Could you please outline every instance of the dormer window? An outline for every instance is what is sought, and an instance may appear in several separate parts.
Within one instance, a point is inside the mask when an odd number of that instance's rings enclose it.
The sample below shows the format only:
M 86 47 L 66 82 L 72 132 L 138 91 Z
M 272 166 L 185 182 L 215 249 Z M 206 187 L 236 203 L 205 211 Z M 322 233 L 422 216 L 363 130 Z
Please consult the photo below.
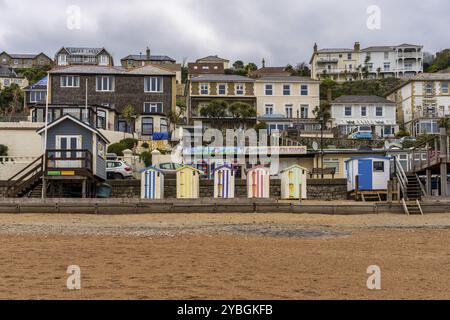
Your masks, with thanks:
M 102 65 L 109 65 L 109 59 L 107 55 L 102 55 L 100 56 L 100 60 L 99 64 Z
M 67 55 L 63 54 L 59 54 L 61 55 L 58 55 L 58 65 L 66 65 L 67 63 Z

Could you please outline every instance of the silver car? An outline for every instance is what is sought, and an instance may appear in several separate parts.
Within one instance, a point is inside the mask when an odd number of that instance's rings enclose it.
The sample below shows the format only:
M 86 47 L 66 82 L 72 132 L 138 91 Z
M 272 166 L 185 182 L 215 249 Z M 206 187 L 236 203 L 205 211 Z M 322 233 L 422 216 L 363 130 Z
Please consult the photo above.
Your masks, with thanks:
M 133 178 L 133 171 L 132 167 L 123 161 L 119 160 L 107 160 L 106 166 L 107 178 L 110 179 L 126 179 Z

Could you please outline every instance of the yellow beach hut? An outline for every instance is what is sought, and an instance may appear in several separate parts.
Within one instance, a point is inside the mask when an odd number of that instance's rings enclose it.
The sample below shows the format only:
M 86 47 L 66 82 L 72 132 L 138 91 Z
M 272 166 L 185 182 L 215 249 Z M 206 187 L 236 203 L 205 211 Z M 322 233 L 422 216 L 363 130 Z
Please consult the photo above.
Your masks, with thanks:
M 199 198 L 199 184 L 200 176 L 203 172 L 197 169 L 190 166 L 184 166 L 177 169 L 176 174 L 177 198 L 180 199 L 195 199 Z
M 281 199 L 307 199 L 307 169 L 298 165 L 294 165 L 280 171 L 281 183 Z

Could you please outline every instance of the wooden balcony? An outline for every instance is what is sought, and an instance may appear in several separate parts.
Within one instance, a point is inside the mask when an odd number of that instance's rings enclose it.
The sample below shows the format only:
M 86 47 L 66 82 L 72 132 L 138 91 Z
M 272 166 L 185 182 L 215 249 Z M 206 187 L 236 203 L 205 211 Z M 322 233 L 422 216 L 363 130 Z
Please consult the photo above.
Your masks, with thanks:
M 68 178 L 92 176 L 93 172 L 93 158 L 92 153 L 88 150 L 77 149 L 69 150 L 55 149 L 53 150 L 47 150 L 45 154 L 45 173 L 48 178 Z

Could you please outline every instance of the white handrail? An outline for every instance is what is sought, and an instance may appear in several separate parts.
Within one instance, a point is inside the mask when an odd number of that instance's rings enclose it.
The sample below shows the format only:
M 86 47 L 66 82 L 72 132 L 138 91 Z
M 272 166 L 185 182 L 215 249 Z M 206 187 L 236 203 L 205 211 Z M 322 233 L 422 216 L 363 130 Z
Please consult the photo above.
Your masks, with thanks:
M 399 161 L 395 156 L 396 173 L 399 180 L 403 195 L 403 197 L 407 196 L 407 177 Z

